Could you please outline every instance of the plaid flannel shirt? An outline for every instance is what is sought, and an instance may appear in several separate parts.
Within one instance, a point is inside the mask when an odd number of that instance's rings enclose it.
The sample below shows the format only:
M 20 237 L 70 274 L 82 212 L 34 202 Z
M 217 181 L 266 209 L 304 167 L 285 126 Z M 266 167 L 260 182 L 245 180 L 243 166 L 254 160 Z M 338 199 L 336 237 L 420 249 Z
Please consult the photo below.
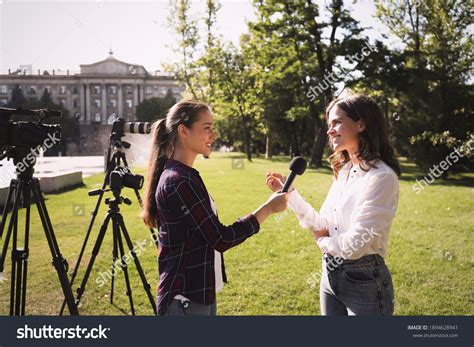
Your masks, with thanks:
M 239 244 L 252 235 L 258 232 L 260 227 L 258 221 L 254 215 L 250 214 L 238 220 L 230 226 L 223 225 L 212 211 L 209 195 L 198 171 L 178 161 L 169 159 L 166 164 L 158 184 L 155 196 L 158 210 L 159 222 L 159 253 L 158 262 L 160 275 L 158 289 L 158 315 L 165 315 L 171 302 L 176 295 L 180 294 L 196 302 L 204 304 L 211 304 L 215 302 L 215 271 L 214 267 L 215 251 L 223 252 Z

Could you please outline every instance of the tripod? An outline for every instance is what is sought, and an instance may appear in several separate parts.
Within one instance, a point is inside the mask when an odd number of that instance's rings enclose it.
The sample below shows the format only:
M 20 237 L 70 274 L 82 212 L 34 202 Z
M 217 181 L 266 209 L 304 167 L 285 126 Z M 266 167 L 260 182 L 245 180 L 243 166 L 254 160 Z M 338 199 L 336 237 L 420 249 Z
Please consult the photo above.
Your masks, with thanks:
M 46 207 L 38 179 L 33 177 L 34 169 L 34 162 L 23 171 L 19 170 L 19 165 L 30 151 L 28 148 L 18 148 L 8 149 L 2 159 L 7 156 L 12 158 L 17 168 L 17 179 L 11 179 L 0 227 L 0 238 L 2 237 L 6 223 L 9 209 L 13 201 L 13 205 L 4 244 L 0 258 L 0 273 L 3 272 L 5 259 L 9 244 L 12 237 L 12 258 L 10 300 L 10 315 L 25 315 L 27 283 L 27 277 L 29 250 L 30 217 L 31 207 L 31 195 L 36 205 L 52 256 L 52 264 L 56 269 L 68 308 L 71 315 L 78 315 L 78 309 L 74 302 L 74 297 L 67 276 L 68 264 L 61 254 Z M 26 208 L 24 245 L 21 249 L 18 245 L 18 211 L 20 207 L 20 201 L 22 201 L 22 207 Z
M 127 290 L 126 294 L 129 298 L 132 315 L 135 315 L 132 293 L 128 272 L 128 266 L 124 259 L 126 255 L 124 249 L 122 237 L 123 236 L 131 254 L 143 285 L 154 311 L 156 311 L 153 295 L 151 294 L 150 287 L 147 281 L 144 273 L 134 249 L 132 242 L 127 230 L 122 216 L 120 213 L 119 205 L 123 202 L 130 206 L 131 201 L 120 196 L 120 191 L 113 191 L 114 195 L 113 199 L 105 198 L 105 203 L 110 206 L 102 225 L 92 252 L 92 256 L 87 267 L 85 274 L 80 286 L 77 290 L 76 304 L 79 304 L 83 294 L 95 260 L 98 254 L 110 221 L 112 221 L 113 233 L 113 267 L 117 265 L 119 258 L 125 279 Z M 112 271 L 111 303 L 113 302 L 114 286 L 114 280 L 116 272 Z
M 104 234 L 111 218 L 113 222 L 113 259 L 112 268 L 116 263 L 117 257 L 119 249 L 123 257 L 123 243 L 120 236 L 120 228 L 123 233 L 128 246 L 133 257 L 147 295 L 149 299 L 156 316 L 156 305 L 148 283 L 147 282 L 140 264 L 133 250 L 133 246 L 127 240 L 131 240 L 130 239 L 119 210 L 119 205 L 123 202 L 130 206 L 131 200 L 120 197 L 120 189 L 114 189 L 114 199 L 106 199 L 105 203 L 109 205 L 109 209 L 100 230 L 98 238 L 95 245 L 89 265 L 92 267 L 96 256 L 99 251 L 104 235 L 101 236 L 102 230 Z M 73 272 L 72 271 L 70 284 L 73 285 L 85 251 L 104 193 L 111 190 L 106 188 L 110 183 L 110 175 L 115 168 L 123 166 L 128 167 L 126 156 L 122 149 L 130 147 L 130 144 L 122 140 L 123 132 L 113 130 L 110 139 L 110 144 L 107 153 L 105 176 L 101 189 L 89 192 L 89 196 L 99 195 L 94 209 L 91 214 L 91 220 Z M 129 298 L 132 315 L 135 315 L 132 295 L 130 287 L 127 267 L 122 264 L 127 288 L 126 294 Z M 77 290 L 76 304 L 79 304 L 81 298 L 85 288 L 90 271 L 84 279 L 81 285 Z M 110 300 L 111 304 L 113 303 L 114 282 L 115 274 L 113 270 Z M 142 201 L 138 189 L 134 188 L 135 195 L 138 201 L 140 206 L 142 206 Z M 150 228 L 152 237 L 158 248 L 158 237 L 154 230 Z M 64 300 L 60 313 L 62 316 L 66 303 Z

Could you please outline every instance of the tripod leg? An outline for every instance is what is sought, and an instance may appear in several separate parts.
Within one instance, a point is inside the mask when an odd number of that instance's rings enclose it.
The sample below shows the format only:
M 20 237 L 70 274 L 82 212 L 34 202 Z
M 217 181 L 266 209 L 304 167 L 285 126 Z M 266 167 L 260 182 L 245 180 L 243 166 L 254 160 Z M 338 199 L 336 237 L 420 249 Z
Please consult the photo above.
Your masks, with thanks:
M 81 298 L 83 294 L 95 260 L 99 252 L 102 243 L 111 217 L 111 213 L 107 213 L 98 235 L 96 242 L 92 251 L 92 255 L 88 265 L 83 279 L 80 286 L 77 290 L 76 304 L 79 305 Z
M 111 272 L 112 276 L 111 281 L 111 288 L 110 303 L 113 304 L 114 293 L 114 289 L 115 277 L 117 272 L 118 260 L 118 234 L 112 217 L 113 229 L 113 252 L 112 250 L 113 259 Z
M 67 276 L 67 262 L 62 256 L 52 226 L 40 188 L 38 179 L 34 178 L 30 182 L 33 195 L 43 227 L 53 260 L 53 264 L 57 272 L 66 301 L 71 315 L 79 315 L 77 308 L 74 302 L 74 296 L 69 282 Z
M 73 271 L 71 275 L 70 285 L 72 287 L 75 279 L 77 275 L 89 238 L 101 203 L 104 195 L 104 190 L 108 183 L 108 179 L 109 175 L 106 171 L 106 177 L 103 183 L 100 194 L 95 207 L 91 214 L 92 215 L 90 223 L 86 232 L 86 235 L 77 260 Z M 60 311 L 60 315 L 62 315 L 67 301 L 64 300 Z
M 114 227 L 118 236 L 118 238 L 117 238 L 121 256 L 121 264 L 125 279 L 127 291 L 126 294 L 129 298 L 129 299 L 132 315 L 135 316 L 135 311 L 133 301 L 132 290 L 130 284 L 129 276 L 128 271 L 128 265 L 124 259 L 125 257 L 125 253 L 122 239 L 119 230 L 119 224 L 114 221 Z
M 15 197 L 7 231 L 6 236 L 5 234 L 5 239 L 0 258 L 0 272 L 3 272 L 4 266 L 4 262 L 6 258 L 6 254 L 8 249 L 8 247 L 15 222 L 16 216 L 15 211 L 18 211 L 20 200 L 22 183 L 16 179 L 11 181 L 10 189 L 12 192 L 12 197 L 15 191 Z M 4 214 L 2 221 L 2 231 L 6 222 L 7 209 L 5 207 Z M 12 201 L 7 201 L 8 205 Z M 5 221 L 3 220 L 5 217 Z
M 11 282 L 10 305 L 10 316 L 18 315 L 17 310 L 17 304 L 19 300 L 17 300 L 17 295 L 20 284 L 18 280 L 18 266 L 17 243 L 17 226 L 18 210 L 14 210 L 12 214 L 13 230 L 12 255 Z
M 105 177 L 94 209 L 91 214 L 92 216 L 88 228 L 86 232 L 86 236 L 82 246 L 77 260 L 73 271 L 71 275 L 70 285 L 72 287 L 78 272 L 88 241 L 91 232 L 101 203 L 103 198 L 104 192 L 109 182 L 110 174 L 111 171 L 114 170 L 115 166 L 114 162 L 115 158 L 111 158 L 111 146 L 109 146 L 107 154 L 107 161 L 105 173 Z M 60 315 L 62 315 L 66 304 L 64 300 L 60 311 Z
M 11 317 L 14 313 L 16 287 L 17 283 L 16 278 L 17 267 L 16 255 L 17 225 L 18 211 L 23 184 L 18 180 L 12 180 L 10 186 L 11 193 L 10 200 L 12 195 L 13 197 L 13 192 L 15 192 L 15 197 L 7 231 L 0 259 L 0 272 L 3 272 L 4 267 L 4 263 L 10 240 L 13 232 L 12 259 L 10 301 L 10 313 Z M 4 218 L 8 214 L 7 211 L 9 204 L 10 206 L 11 201 L 7 201 L 7 205 L 5 207 Z M 2 219 L 2 223 L 4 223 L 3 218 Z M 2 231 L 4 227 L 2 224 Z M 5 220 L 6 223 L 6 217 Z
M 146 278 L 143 270 L 136 254 L 134 250 L 133 244 L 126 228 L 121 214 L 118 219 L 118 222 L 124 236 L 126 242 L 134 261 L 136 267 L 142 282 L 143 286 L 148 297 L 151 305 L 155 314 L 157 314 L 155 300 L 151 292 L 151 288 Z
M 15 290 L 16 288 L 15 295 L 15 315 L 17 316 L 24 312 L 24 309 L 22 309 L 21 304 L 22 291 L 26 291 L 24 290 L 27 289 L 22 286 L 23 273 L 24 269 L 23 270 L 24 260 L 24 250 L 15 249 L 11 252 L 15 252 L 14 256 L 16 264 L 16 283 Z
M 29 183 L 26 183 L 20 187 L 23 194 L 23 201 L 26 208 L 25 231 L 25 239 L 23 248 L 19 248 L 17 244 L 18 240 L 18 211 L 14 211 L 15 215 L 16 215 L 15 220 L 14 234 L 12 256 L 12 274 L 15 272 L 14 276 L 12 276 L 12 281 L 15 281 L 13 277 L 16 277 L 16 283 L 12 282 L 15 288 L 14 301 L 14 315 L 25 315 L 26 300 L 27 280 L 28 243 L 30 220 L 30 191 Z M 13 289 L 11 294 L 13 297 Z
M 21 307 L 21 315 L 25 315 L 26 302 L 27 280 L 28 261 L 29 253 L 29 239 L 30 225 L 31 203 L 31 194 L 29 185 L 24 185 L 24 191 L 23 200 L 26 206 L 25 231 L 24 247 L 21 259 L 23 264 L 22 284 L 23 292 L 22 290 Z
M 0 239 L 2 238 L 8 214 L 8 210 L 10 207 L 11 201 L 15 188 L 12 182 L 11 181 L 10 186 L 7 195 L 2 216 L 2 220 L 0 226 Z

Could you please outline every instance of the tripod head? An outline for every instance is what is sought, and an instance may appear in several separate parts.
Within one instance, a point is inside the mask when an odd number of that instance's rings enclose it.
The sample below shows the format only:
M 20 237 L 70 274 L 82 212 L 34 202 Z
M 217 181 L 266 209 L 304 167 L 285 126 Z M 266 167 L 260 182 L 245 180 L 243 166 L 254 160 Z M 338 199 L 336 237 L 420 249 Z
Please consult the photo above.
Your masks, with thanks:
M 125 122 L 124 118 L 119 118 L 112 124 L 112 131 L 110 137 L 110 142 L 107 154 L 106 163 L 105 178 L 103 187 L 89 192 L 89 196 L 99 195 L 103 192 L 110 191 L 121 191 L 123 187 L 127 187 L 137 190 L 141 189 L 143 185 L 144 179 L 142 175 L 136 175 L 132 174 L 128 165 L 125 154 L 122 150 L 123 148 L 128 149 L 132 145 L 122 139 L 126 133 L 132 133 L 149 134 L 151 131 L 151 124 L 146 122 Z M 111 189 L 106 189 L 107 184 Z
M 110 142 L 107 153 L 105 171 L 107 181 L 111 172 L 118 166 L 122 166 L 128 167 L 125 153 L 123 149 L 127 149 L 131 147 L 130 143 L 123 140 L 123 137 L 128 133 L 150 134 L 151 130 L 151 124 L 147 122 L 127 122 L 122 118 L 117 118 L 113 123 L 110 138 Z
M 124 187 L 130 188 L 136 190 L 138 190 L 142 188 L 144 181 L 144 176 L 137 174 L 132 174 L 128 167 L 121 166 L 117 166 L 110 172 L 108 180 L 110 189 L 99 189 L 93 190 L 89 192 L 89 196 L 99 195 L 101 192 L 112 191 L 115 199 L 122 199 L 120 196 L 121 192 Z M 123 202 L 125 202 L 128 206 L 132 202 L 128 199 L 124 198 Z M 106 201 L 107 204 L 107 198 Z

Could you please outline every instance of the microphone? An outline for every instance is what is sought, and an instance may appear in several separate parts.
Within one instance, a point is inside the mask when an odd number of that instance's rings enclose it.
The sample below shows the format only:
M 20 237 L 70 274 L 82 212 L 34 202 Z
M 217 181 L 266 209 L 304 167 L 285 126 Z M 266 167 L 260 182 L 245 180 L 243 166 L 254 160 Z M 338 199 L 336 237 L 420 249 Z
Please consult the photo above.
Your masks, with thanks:
M 296 177 L 296 175 L 302 175 L 305 171 L 307 166 L 307 162 L 304 158 L 299 156 L 300 157 L 296 157 L 290 162 L 289 167 L 290 171 L 291 171 L 283 187 L 282 192 L 286 193 L 290 187 Z

